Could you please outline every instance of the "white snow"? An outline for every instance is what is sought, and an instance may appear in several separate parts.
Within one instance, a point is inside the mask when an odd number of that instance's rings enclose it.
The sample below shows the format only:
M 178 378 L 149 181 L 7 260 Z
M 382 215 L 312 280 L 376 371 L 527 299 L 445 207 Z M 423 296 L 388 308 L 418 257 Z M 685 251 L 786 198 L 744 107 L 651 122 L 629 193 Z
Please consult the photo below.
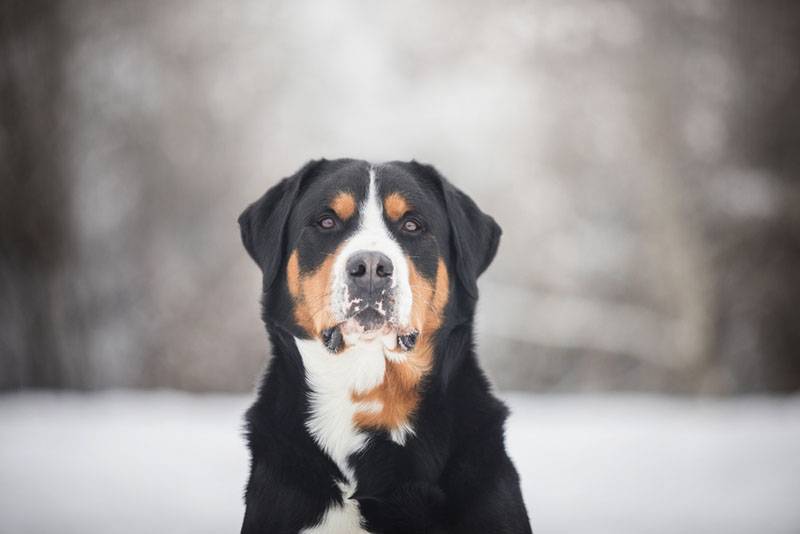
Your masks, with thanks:
M 519 470 L 534 531 L 540 534 L 713 533 L 800 533 L 800 398 L 749 398 L 722 400 L 626 395 L 602 396 L 553 396 L 505 394 L 513 412 L 508 428 L 508 445 Z M 249 459 L 241 436 L 241 415 L 251 400 L 249 396 L 193 395 L 184 393 L 127 391 L 90 394 L 25 393 L 0 395 L 0 534 L 80 533 L 217 533 L 238 531 L 243 510 L 242 497 Z

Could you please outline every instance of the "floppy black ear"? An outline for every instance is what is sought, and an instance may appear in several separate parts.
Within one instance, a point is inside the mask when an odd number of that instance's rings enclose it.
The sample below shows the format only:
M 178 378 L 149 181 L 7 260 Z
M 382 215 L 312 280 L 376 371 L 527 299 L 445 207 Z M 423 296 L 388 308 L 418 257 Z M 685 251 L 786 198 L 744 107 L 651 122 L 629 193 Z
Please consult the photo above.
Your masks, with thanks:
M 493 260 L 498 248 L 502 230 L 492 217 L 482 212 L 471 198 L 448 181 L 433 166 L 420 164 L 412 161 L 440 184 L 450 225 L 458 277 L 468 294 L 474 299 L 478 298 L 477 278 L 486 270 Z
M 303 180 L 316 168 L 320 161 L 311 161 L 293 175 L 283 179 L 269 190 L 259 199 L 246 208 L 238 218 L 242 241 L 246 250 L 262 270 L 264 287 L 269 288 L 275 280 L 284 260 L 286 225 L 294 202 L 300 190 Z

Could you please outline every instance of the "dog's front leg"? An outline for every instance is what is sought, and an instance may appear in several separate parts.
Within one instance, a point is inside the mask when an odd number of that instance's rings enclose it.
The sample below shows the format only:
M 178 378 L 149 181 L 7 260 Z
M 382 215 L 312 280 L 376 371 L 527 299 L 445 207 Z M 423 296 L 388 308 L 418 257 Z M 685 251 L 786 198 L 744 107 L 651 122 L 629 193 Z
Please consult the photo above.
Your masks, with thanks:
M 305 468 L 302 464 L 291 460 L 291 453 L 281 458 L 275 458 L 271 461 L 267 461 L 263 458 L 254 458 L 245 497 L 246 510 L 241 530 L 241 534 L 295 534 L 319 521 L 325 511 L 335 500 L 338 490 L 334 481 L 324 473 Z
M 502 423 L 491 429 L 484 429 L 479 436 L 474 436 L 461 442 L 449 461 L 441 480 L 447 501 L 448 532 L 468 534 L 483 532 L 498 534 L 531 534 L 531 528 L 519 485 L 519 477 L 513 464 L 505 451 Z
M 441 488 L 427 482 L 415 481 L 403 483 L 384 496 L 355 496 L 370 531 L 383 534 L 438 534 L 448 532 L 445 528 L 445 495 Z

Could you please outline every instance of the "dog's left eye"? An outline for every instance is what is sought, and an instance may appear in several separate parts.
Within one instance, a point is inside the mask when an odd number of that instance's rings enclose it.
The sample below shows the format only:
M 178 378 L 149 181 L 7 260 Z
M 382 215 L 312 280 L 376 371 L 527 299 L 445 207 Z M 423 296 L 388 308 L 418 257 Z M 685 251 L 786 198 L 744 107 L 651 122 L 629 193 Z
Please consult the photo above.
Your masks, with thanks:
M 321 228 L 326 230 L 330 230 L 336 227 L 336 220 L 332 216 L 328 215 L 324 215 L 317 221 L 317 225 Z
M 413 218 L 407 218 L 403 223 L 401 227 L 405 232 L 412 233 L 416 233 L 422 230 L 422 226 L 420 222 Z

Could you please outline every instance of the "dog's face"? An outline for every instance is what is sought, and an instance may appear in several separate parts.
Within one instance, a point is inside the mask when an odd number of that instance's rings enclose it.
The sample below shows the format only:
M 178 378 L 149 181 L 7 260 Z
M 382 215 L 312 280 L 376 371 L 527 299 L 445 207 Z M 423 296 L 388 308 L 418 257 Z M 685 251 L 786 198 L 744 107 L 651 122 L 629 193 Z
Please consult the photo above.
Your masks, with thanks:
M 408 352 L 429 341 L 444 322 L 448 304 L 458 292 L 471 301 L 477 296 L 475 282 L 495 254 L 501 230 L 492 219 L 428 165 L 395 162 L 377 165 L 355 160 L 315 161 L 275 186 L 240 216 L 244 246 L 263 270 L 265 321 L 285 327 L 298 338 L 319 340 L 333 355 L 359 342 L 381 339 L 388 351 Z

